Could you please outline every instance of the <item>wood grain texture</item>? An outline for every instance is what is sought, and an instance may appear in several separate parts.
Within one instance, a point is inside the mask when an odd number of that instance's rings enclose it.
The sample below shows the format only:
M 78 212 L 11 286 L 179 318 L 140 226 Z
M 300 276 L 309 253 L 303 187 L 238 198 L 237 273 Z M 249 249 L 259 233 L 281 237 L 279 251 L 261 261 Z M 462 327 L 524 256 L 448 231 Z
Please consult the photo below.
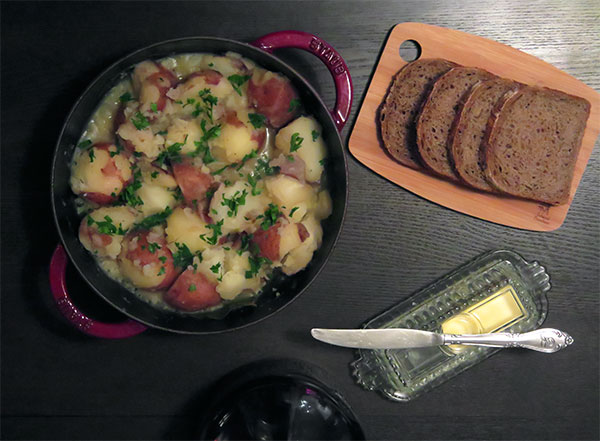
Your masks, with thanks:
M 260 359 L 280 358 L 301 360 L 318 366 L 329 375 L 321 379 L 343 395 L 356 412 L 369 439 L 599 439 L 599 341 L 598 337 L 600 274 L 600 148 L 595 147 L 564 225 L 556 231 L 545 233 L 518 230 L 482 221 L 436 205 L 378 176 L 349 156 L 350 196 L 344 230 L 328 264 L 309 290 L 290 306 L 264 322 L 234 333 L 203 337 L 178 336 L 151 331 L 128 341 L 110 342 L 85 338 L 66 325 L 51 304 L 46 269 L 57 238 L 51 219 L 49 181 L 52 150 L 66 114 L 84 88 L 109 64 L 137 48 L 157 41 L 191 35 L 211 35 L 250 41 L 268 32 L 291 28 L 316 33 L 337 49 L 348 63 L 355 86 L 354 113 L 360 104 L 388 32 L 398 22 L 422 22 L 460 30 L 505 43 L 550 63 L 600 91 L 600 7 L 596 1 L 521 2 L 516 0 L 443 2 L 416 1 L 275 2 L 124 2 L 1 3 L 2 101 L 2 191 L 1 386 L 2 438 L 13 439 L 188 439 L 202 407 L 202 392 L 225 373 Z M 504 351 L 409 404 L 392 403 L 355 385 L 347 369 L 355 354 L 348 350 L 315 343 L 308 334 L 311 327 L 356 327 L 478 254 L 494 248 L 508 248 L 541 262 L 551 274 L 550 313 L 544 325 L 566 330 L 576 339 L 569 349 L 550 356 L 522 351 Z M 291 49 L 277 53 L 305 76 L 331 105 L 335 94 L 329 73 L 315 58 Z M 79 301 L 106 320 L 118 318 L 96 298 L 71 268 L 69 282 Z
M 395 26 L 388 38 L 365 96 L 349 141 L 350 152 L 361 162 L 382 176 L 422 197 L 454 210 L 499 224 L 536 231 L 551 231 L 559 227 L 564 221 L 600 131 L 600 94 L 582 82 L 539 59 L 509 46 L 459 31 L 420 23 L 402 23 Z M 401 58 L 399 49 L 402 43 L 408 40 L 414 41 L 421 47 L 421 58 L 443 58 L 463 66 L 480 68 L 499 76 L 525 84 L 550 88 L 587 99 L 591 104 L 591 110 L 575 166 L 568 203 L 553 207 L 533 201 L 479 191 L 437 176 L 407 167 L 393 160 L 384 149 L 379 140 L 376 123 L 378 110 L 394 76 L 407 62 Z

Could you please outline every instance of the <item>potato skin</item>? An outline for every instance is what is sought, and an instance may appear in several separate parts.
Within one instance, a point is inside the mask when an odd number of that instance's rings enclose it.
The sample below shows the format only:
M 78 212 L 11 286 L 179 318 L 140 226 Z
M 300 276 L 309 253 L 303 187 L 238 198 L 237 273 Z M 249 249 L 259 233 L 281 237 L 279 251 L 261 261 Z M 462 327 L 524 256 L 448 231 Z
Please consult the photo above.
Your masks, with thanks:
M 192 268 L 188 268 L 181 274 L 163 297 L 167 303 L 176 308 L 184 311 L 193 312 L 215 306 L 221 303 L 221 298 L 216 289 L 216 284 L 212 283 L 201 273 Z
M 93 146 L 88 150 L 78 152 L 73 165 L 70 183 L 74 193 L 99 204 L 107 204 L 115 201 L 132 176 L 131 166 L 128 158 L 123 153 L 116 154 L 117 148 L 114 144 L 101 143 Z
M 319 123 L 312 117 L 308 117 L 302 116 L 293 121 L 278 132 L 275 142 L 278 149 L 287 154 L 291 154 L 291 140 L 293 135 L 297 133 L 299 138 L 302 138 L 301 146 L 294 152 L 305 162 L 305 177 L 308 182 L 319 182 L 324 169 L 324 167 L 322 163 L 326 156 L 326 147 L 321 134 L 322 129 Z M 312 134 L 317 135 L 315 138 Z
M 121 246 L 124 236 L 117 233 L 109 234 L 100 233 L 96 222 L 106 222 L 106 216 L 110 219 L 115 228 L 120 228 L 126 232 L 133 224 L 136 219 L 136 214 L 134 210 L 124 206 L 119 207 L 102 207 L 91 212 L 82 219 L 79 230 L 79 239 L 86 249 L 97 256 L 116 259 L 121 250 Z
M 167 288 L 172 284 L 178 274 L 173 261 L 173 256 L 163 236 L 152 231 L 135 231 L 128 234 L 123 241 L 121 252 L 117 260 L 122 273 L 135 287 L 152 290 L 159 290 Z

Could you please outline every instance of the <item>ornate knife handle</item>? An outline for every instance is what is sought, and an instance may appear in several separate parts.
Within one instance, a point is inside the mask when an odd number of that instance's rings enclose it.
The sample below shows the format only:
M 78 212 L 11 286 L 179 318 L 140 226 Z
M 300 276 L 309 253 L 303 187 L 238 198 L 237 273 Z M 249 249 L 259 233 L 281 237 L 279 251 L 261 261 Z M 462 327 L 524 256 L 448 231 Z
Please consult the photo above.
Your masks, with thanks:
M 524 348 L 547 353 L 552 353 L 563 349 L 574 342 L 573 338 L 568 334 L 559 330 L 550 328 L 545 328 L 521 334 L 517 333 L 498 333 L 480 334 L 464 335 L 444 334 L 444 345 L 456 344 L 480 346 L 510 348 Z

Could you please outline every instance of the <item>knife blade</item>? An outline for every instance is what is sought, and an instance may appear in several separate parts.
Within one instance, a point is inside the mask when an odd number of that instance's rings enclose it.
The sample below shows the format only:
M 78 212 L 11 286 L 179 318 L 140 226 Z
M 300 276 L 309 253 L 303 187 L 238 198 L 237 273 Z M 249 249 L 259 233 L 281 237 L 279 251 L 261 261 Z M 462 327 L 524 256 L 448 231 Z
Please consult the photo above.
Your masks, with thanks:
M 444 345 L 444 335 L 426 331 L 394 328 L 395 329 L 333 329 L 313 328 L 310 333 L 315 339 L 329 344 L 351 348 L 368 349 L 402 349 L 427 347 Z

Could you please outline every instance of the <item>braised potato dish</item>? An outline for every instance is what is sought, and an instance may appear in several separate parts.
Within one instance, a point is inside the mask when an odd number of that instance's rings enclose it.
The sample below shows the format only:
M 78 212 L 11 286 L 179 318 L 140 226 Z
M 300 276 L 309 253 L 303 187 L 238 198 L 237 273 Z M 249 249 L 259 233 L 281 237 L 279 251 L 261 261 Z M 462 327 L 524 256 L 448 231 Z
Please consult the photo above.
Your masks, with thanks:
M 163 307 L 189 312 L 213 309 L 240 298 L 258 295 L 275 270 L 290 276 L 304 269 L 321 243 L 322 235 L 321 220 L 331 215 L 331 198 L 321 183 L 327 151 L 318 121 L 305 111 L 291 82 L 280 74 L 266 70 L 237 54 L 229 53 L 223 56 L 210 54 L 188 54 L 137 64 L 129 76 L 108 93 L 88 123 L 73 156 L 70 183 L 83 218 L 79 230 L 80 242 L 93 254 L 105 272 L 145 299 Z

